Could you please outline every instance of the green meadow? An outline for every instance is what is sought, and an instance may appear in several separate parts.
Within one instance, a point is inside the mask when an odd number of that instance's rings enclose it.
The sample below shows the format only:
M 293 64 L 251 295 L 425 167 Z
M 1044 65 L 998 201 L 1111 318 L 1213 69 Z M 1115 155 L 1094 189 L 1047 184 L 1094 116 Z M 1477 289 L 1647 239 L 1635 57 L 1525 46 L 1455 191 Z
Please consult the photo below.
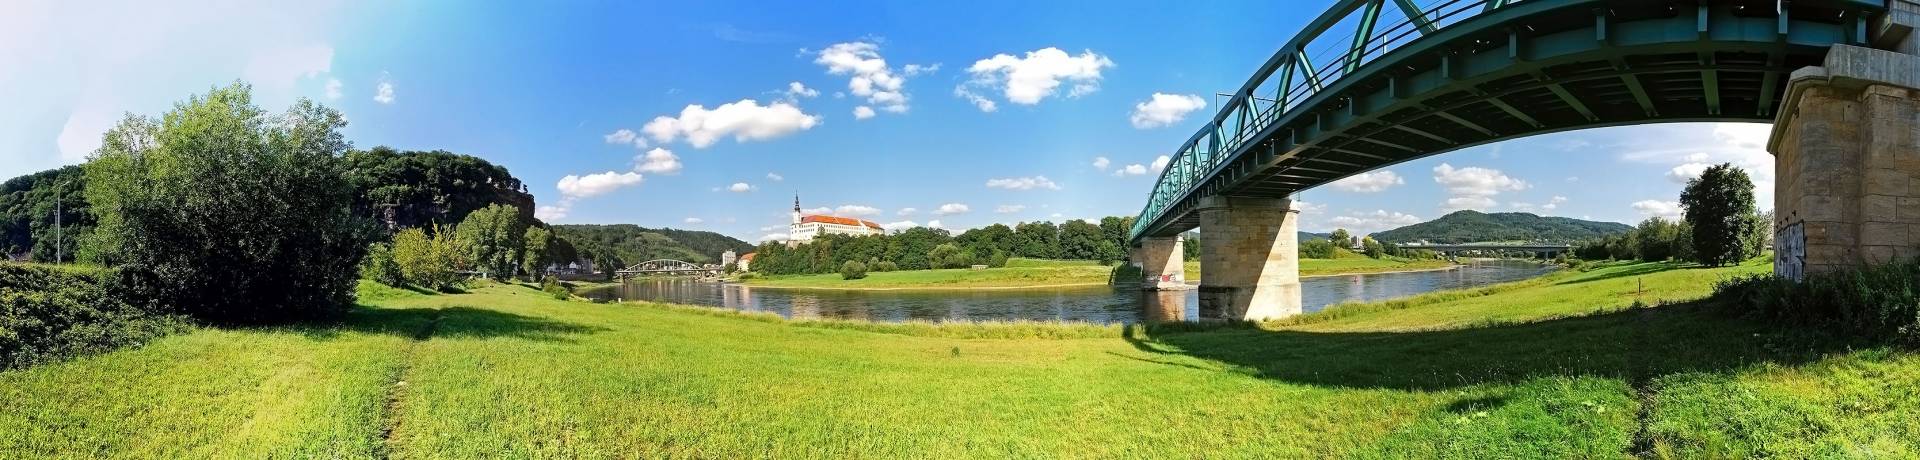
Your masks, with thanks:
M 559 301 L 524 285 L 492 285 L 440 296 L 363 285 L 360 308 L 335 325 L 249 329 L 201 328 L 118 351 L 0 373 L 0 457 L 321 457 L 366 458 L 592 457 L 845 458 L 1150 457 L 1545 458 L 1920 457 L 1920 354 L 1731 319 L 1697 302 L 1717 279 L 1766 269 L 1758 263 L 1713 269 L 1663 264 L 1612 265 L 1475 290 L 1438 293 L 1394 302 L 1343 306 L 1280 323 L 1108 327 L 1035 324 L 951 325 L 802 321 L 676 306 Z

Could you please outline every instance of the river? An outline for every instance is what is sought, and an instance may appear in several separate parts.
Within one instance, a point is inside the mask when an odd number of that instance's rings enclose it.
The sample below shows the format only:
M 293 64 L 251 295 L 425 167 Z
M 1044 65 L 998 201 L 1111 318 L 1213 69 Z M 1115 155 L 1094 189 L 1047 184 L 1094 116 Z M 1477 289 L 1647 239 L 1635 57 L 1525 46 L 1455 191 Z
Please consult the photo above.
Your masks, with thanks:
M 708 306 L 758 312 L 772 312 L 786 318 L 824 318 L 895 322 L 914 320 L 943 321 L 1073 321 L 1105 324 L 1196 319 L 1199 293 L 1195 290 L 1148 292 L 1135 288 L 1091 287 L 994 290 L 885 291 L 781 289 L 681 279 L 635 279 L 621 285 L 581 291 L 580 295 L 598 300 L 645 301 Z M 1302 279 L 1303 310 L 1311 313 L 1340 302 L 1385 300 L 1441 290 L 1458 289 L 1530 278 L 1554 271 L 1553 266 L 1517 260 L 1480 260 L 1446 270 L 1394 273 L 1327 276 Z

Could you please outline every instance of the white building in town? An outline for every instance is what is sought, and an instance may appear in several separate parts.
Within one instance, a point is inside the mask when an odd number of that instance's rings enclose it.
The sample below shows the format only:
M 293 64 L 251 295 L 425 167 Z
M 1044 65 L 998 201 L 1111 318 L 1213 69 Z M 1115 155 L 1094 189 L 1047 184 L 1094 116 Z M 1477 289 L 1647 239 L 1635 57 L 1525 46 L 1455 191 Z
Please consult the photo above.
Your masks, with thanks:
M 818 236 L 830 234 L 863 235 L 881 235 L 886 233 L 881 225 L 871 221 L 854 218 L 825 215 L 803 215 L 798 196 L 796 194 L 788 240 L 788 246 L 809 242 Z

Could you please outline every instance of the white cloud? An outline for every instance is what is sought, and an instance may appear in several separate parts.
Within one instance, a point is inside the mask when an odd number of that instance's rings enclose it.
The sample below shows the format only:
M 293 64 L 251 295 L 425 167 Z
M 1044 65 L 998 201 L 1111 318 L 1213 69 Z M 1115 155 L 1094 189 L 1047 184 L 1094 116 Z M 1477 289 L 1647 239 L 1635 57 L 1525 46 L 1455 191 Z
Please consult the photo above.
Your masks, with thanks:
M 344 96 L 343 87 L 343 82 L 336 78 L 332 79 L 329 79 L 324 88 L 325 96 L 329 99 L 339 99 Z
M 789 83 L 788 88 L 784 93 L 789 100 L 800 98 L 811 98 L 816 97 L 820 94 L 818 90 L 806 87 L 802 82 L 794 81 Z
M 602 136 L 606 143 L 621 145 L 632 145 L 636 147 L 646 147 L 647 145 L 645 140 L 639 137 L 639 134 L 629 129 L 620 129 L 612 133 Z
M 882 224 L 882 228 L 890 232 L 895 232 L 919 226 L 919 224 L 910 220 L 906 220 L 904 221 L 891 222 Z
M 1147 167 L 1140 164 L 1130 164 L 1114 170 L 1113 175 L 1119 177 L 1143 175 L 1147 173 L 1148 169 Z
M 635 158 L 635 171 L 671 175 L 679 173 L 683 166 L 678 157 L 669 150 L 662 148 L 655 148 Z
M 779 182 L 784 180 L 783 176 L 777 173 L 769 172 L 765 176 L 769 181 Z
M 947 203 L 939 206 L 932 214 L 943 216 L 959 214 L 970 212 L 970 207 L 962 203 Z
M 908 207 L 907 208 L 903 208 L 897 211 L 895 215 L 902 216 L 909 216 L 913 215 L 917 213 L 917 208 Z
M 940 62 L 928 65 L 914 64 L 906 64 L 903 68 L 904 73 L 909 76 L 914 76 L 922 74 L 929 74 L 937 72 L 941 67 Z
M 818 207 L 814 208 L 807 208 L 800 211 L 803 215 L 829 215 L 833 213 L 833 209 L 830 207 Z
M 852 112 L 856 120 L 862 120 L 874 117 L 876 114 L 872 108 L 862 105 L 854 108 Z
M 1151 164 L 1151 169 L 1157 172 L 1165 169 L 1170 162 L 1171 158 L 1165 155 L 1160 155 Z
M 1092 166 L 1098 170 L 1105 171 L 1110 166 L 1111 162 L 1107 157 L 1101 156 L 1097 156 L 1092 163 Z
M 1538 205 L 1532 203 L 1522 202 L 1513 202 L 1509 203 L 1509 207 L 1516 211 L 1527 212 L 1533 212 L 1538 211 L 1543 212 L 1552 211 L 1558 208 L 1559 205 L 1567 201 L 1567 198 L 1563 196 L 1553 196 L 1547 203 Z
M 727 190 L 731 192 L 740 193 L 750 192 L 755 189 L 752 185 L 742 182 L 737 182 L 727 187 Z
M 1205 100 L 1195 95 L 1166 94 L 1155 92 L 1148 101 L 1136 104 L 1130 118 L 1131 125 L 1138 129 L 1146 129 L 1170 126 L 1183 120 L 1190 113 L 1203 108 L 1207 105 Z
M 869 104 L 888 112 L 903 113 L 908 110 L 908 96 L 902 91 L 906 76 L 895 74 L 879 53 L 879 45 L 871 42 L 846 42 L 832 45 L 820 51 L 814 62 L 826 67 L 831 75 L 851 75 L 848 85 L 849 92 L 856 96 L 865 97 Z M 919 73 L 921 68 L 916 65 L 910 74 Z
M 956 87 L 955 93 L 975 104 L 980 110 L 990 112 L 997 108 L 996 103 L 975 89 L 999 90 L 1008 102 L 1024 105 L 1035 105 L 1045 98 L 1055 95 L 1062 83 L 1071 83 L 1072 87 L 1068 90 L 1068 97 L 1075 97 L 1097 91 L 1102 70 L 1115 66 L 1112 60 L 1088 50 L 1077 56 L 1071 55 L 1057 48 L 1050 47 L 1025 53 L 1025 58 L 1002 53 L 976 62 L 967 70 L 972 76 L 970 80 Z
M 985 183 L 987 187 L 1011 190 L 1027 190 L 1042 189 L 1059 190 L 1063 188 L 1044 176 L 1032 176 L 1030 177 L 1020 177 L 991 179 Z
M 1687 163 L 1674 167 L 1667 172 L 1666 177 L 1670 181 L 1681 184 L 1685 184 L 1693 179 L 1697 178 L 1707 169 L 1713 165 L 1695 162 L 1697 163 Z
M 786 241 L 791 237 L 787 234 L 783 233 L 773 233 L 764 235 L 760 238 L 760 242 L 782 242 Z
M 926 225 L 926 227 L 934 229 L 940 229 L 945 228 L 940 220 L 930 220 Z
M 1348 215 L 1337 216 L 1330 219 L 1330 223 L 1340 228 L 1344 228 L 1355 234 L 1363 235 L 1419 223 L 1423 220 L 1415 216 L 1398 212 L 1391 212 L 1383 210 L 1377 210 L 1370 212 L 1349 213 Z
M 704 222 L 704 220 L 700 218 L 696 217 L 687 217 L 682 221 L 686 224 L 699 224 Z
M 710 110 L 699 104 L 687 105 L 678 117 L 660 116 L 647 123 L 641 130 L 656 142 L 667 143 L 683 138 L 695 148 L 707 148 L 725 136 L 732 136 L 736 142 L 770 139 L 809 129 L 820 123 L 820 117 L 806 114 L 795 106 L 784 102 L 776 102 L 763 107 L 754 99 L 744 99 L 737 102 L 724 104 Z
M 606 194 L 621 188 L 638 185 L 643 182 L 643 175 L 634 172 L 618 173 L 611 171 L 583 176 L 569 175 L 562 178 L 557 184 L 557 188 L 566 198 L 586 198 Z
M 316 77 L 319 73 L 329 72 L 335 49 L 325 43 L 291 47 L 255 55 L 246 65 L 242 72 L 242 79 L 256 86 L 281 90 L 291 89 L 299 79 Z
M 56 143 L 60 152 L 61 161 L 69 163 L 77 163 L 83 161 L 100 146 L 104 133 L 116 125 L 118 119 L 108 111 L 89 109 L 77 109 L 69 115 L 56 139 Z
M 858 217 L 880 215 L 883 211 L 875 207 L 860 205 L 853 205 L 843 205 L 833 209 L 837 215 L 843 216 Z
M 1570 176 L 1565 179 L 1565 181 L 1570 183 L 1577 182 L 1581 179 L 1580 178 L 1576 176 Z
M 1631 207 L 1646 217 L 1659 217 L 1670 220 L 1678 220 L 1684 218 L 1684 208 L 1676 201 L 1645 200 L 1632 203 Z
M 995 212 L 1002 214 L 1016 213 L 1025 210 L 1026 206 L 1022 205 L 1000 205 L 996 207 Z
M 555 221 L 565 219 L 570 212 L 570 208 L 561 206 L 545 205 L 536 207 L 535 218 L 544 221 Z
M 1313 203 L 1301 200 L 1294 200 L 1291 205 L 1292 209 L 1297 210 L 1304 215 L 1310 215 L 1323 213 L 1327 209 L 1327 205 L 1323 204 Z
M 1434 168 L 1434 180 L 1443 186 L 1451 196 L 1444 202 L 1447 209 L 1488 209 L 1498 204 L 1494 197 L 1505 191 L 1517 191 L 1526 189 L 1531 186 L 1524 181 L 1510 177 L 1498 170 L 1476 167 L 1455 168 L 1446 162 Z
M 1621 154 L 1619 159 L 1630 162 L 1670 166 L 1662 174 L 1667 180 L 1684 184 L 1685 180 L 1695 177 L 1708 166 L 1727 163 L 1746 171 L 1755 186 L 1756 203 L 1761 210 L 1772 209 L 1776 175 L 1773 155 L 1766 152 L 1765 147 L 1771 135 L 1771 125 L 1762 123 L 1716 123 L 1708 130 L 1697 126 L 1673 127 L 1657 136 L 1656 148 L 1631 151 Z
M 395 100 L 395 88 L 389 77 L 384 72 L 376 87 L 376 93 L 373 100 L 381 104 L 392 104 Z
M 1360 193 L 1371 193 L 1384 191 L 1396 185 L 1404 184 L 1403 178 L 1393 171 L 1387 170 L 1381 170 L 1373 172 L 1357 174 L 1329 183 L 1333 188 L 1344 191 Z

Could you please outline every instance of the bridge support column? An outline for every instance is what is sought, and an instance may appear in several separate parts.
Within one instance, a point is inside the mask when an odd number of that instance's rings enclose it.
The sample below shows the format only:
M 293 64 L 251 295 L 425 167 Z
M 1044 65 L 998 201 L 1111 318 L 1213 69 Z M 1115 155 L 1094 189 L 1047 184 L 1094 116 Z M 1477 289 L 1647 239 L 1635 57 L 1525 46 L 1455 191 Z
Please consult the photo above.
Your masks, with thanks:
M 1177 235 L 1170 237 L 1142 237 L 1138 247 L 1133 248 L 1129 260 L 1141 268 L 1144 276 L 1142 286 L 1143 290 L 1185 290 L 1193 288 L 1186 281 L 1184 275 L 1184 251 L 1183 238 Z
M 1202 199 L 1197 207 L 1201 233 L 1205 236 L 1201 259 L 1204 274 L 1201 281 L 1199 310 L 1202 317 L 1235 320 L 1254 320 L 1283 318 L 1301 313 L 1301 288 L 1299 280 L 1298 239 L 1297 229 L 1298 211 L 1291 208 L 1291 200 L 1238 198 L 1215 196 Z
M 1809 67 L 1794 71 L 1768 146 L 1776 158 L 1775 233 L 1775 274 L 1800 279 L 1809 274 L 1920 257 L 1920 56 L 1894 51 L 1837 45 L 1831 49 L 1822 67 Z M 1909 37 L 1905 49 L 1914 49 Z

